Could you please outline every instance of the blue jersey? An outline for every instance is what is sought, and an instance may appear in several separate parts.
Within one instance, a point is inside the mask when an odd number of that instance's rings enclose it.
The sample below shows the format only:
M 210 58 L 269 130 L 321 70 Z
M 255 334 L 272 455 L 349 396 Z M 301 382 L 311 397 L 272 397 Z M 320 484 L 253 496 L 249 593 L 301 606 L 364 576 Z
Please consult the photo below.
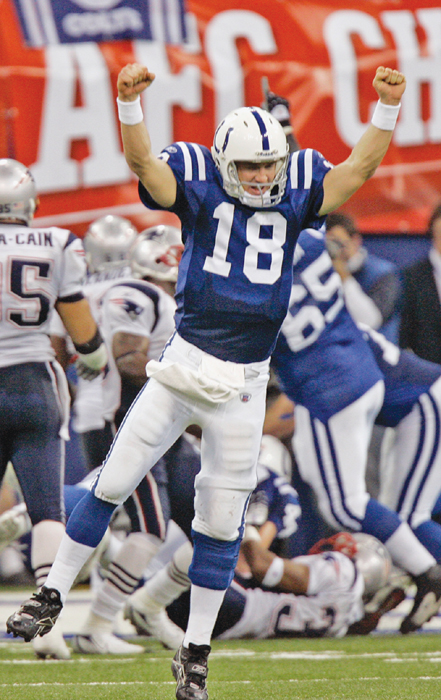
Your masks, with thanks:
M 289 537 L 297 530 L 299 519 L 301 515 L 301 509 L 297 493 L 284 477 L 279 475 L 264 465 L 258 464 L 258 484 L 251 496 L 246 518 L 247 523 L 257 526 L 261 526 L 267 521 L 273 522 L 277 529 L 277 538 L 281 539 Z
M 340 277 L 335 270 L 325 246 L 324 233 L 310 229 L 301 232 L 297 245 L 294 263 L 294 276 L 288 314 L 283 324 L 273 357 L 273 365 L 285 392 L 292 401 L 306 407 L 312 415 L 324 422 L 360 397 L 378 381 L 382 379 L 382 375 L 361 332 L 357 327 L 344 304 Z
M 401 350 L 382 335 L 364 325 L 360 324 L 366 339 L 384 376 L 385 384 L 385 394 L 382 408 L 376 419 L 376 423 L 389 427 L 395 427 L 412 409 L 414 405 L 421 395 L 428 392 L 430 388 L 441 376 L 441 366 L 423 359 L 409 351 Z
M 221 176 L 208 149 L 197 144 L 178 142 L 165 149 L 160 157 L 170 165 L 177 182 L 177 198 L 170 210 L 180 217 L 185 248 L 179 268 L 176 296 L 177 310 L 175 317 L 177 331 L 184 339 L 220 359 L 242 363 L 262 361 L 270 356 L 287 310 L 292 279 L 292 264 L 295 245 L 300 231 L 307 226 L 319 227 L 323 218 L 317 215 L 323 201 L 323 178 L 332 166 L 317 152 L 309 149 L 291 155 L 288 170 L 288 177 L 284 195 L 277 205 L 262 209 L 254 209 L 227 195 L 223 187 Z M 148 208 L 161 208 L 150 196 L 140 182 L 139 190 L 141 199 Z

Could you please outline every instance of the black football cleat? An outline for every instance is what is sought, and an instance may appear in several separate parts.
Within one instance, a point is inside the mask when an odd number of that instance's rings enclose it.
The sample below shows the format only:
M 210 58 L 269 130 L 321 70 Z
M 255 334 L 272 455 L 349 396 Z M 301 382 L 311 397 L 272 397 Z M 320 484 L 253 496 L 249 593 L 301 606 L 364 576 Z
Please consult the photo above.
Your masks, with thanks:
M 176 691 L 176 696 L 177 700 L 208 700 L 208 693 L 206 689 L 206 681 L 208 673 L 208 656 L 211 650 L 210 645 L 195 645 L 190 643 L 188 648 L 181 645 L 174 656 L 171 667 L 173 675 L 177 682 Z
M 436 614 L 441 606 L 441 565 L 436 564 L 422 574 L 414 577 L 414 581 L 417 587 L 414 603 L 411 612 L 403 619 L 400 630 L 403 635 L 420 629 L 424 623 L 428 621 Z
M 55 589 L 47 588 L 43 586 L 39 592 L 33 594 L 30 599 L 24 602 L 17 612 L 13 613 L 8 619 L 6 625 L 8 633 L 18 636 L 23 637 L 26 642 L 33 640 L 38 635 L 43 636 L 49 632 L 53 627 L 62 609 L 63 605 L 61 601 L 59 592 Z

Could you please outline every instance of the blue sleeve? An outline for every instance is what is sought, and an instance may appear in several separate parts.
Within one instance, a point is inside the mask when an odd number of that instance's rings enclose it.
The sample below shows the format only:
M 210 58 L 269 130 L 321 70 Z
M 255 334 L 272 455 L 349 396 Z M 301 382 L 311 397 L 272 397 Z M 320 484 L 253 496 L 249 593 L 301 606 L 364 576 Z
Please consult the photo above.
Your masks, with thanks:
M 323 181 L 325 176 L 333 167 L 331 163 L 325 159 L 323 155 L 320 152 L 313 150 L 312 167 L 312 175 L 311 194 L 308 212 L 308 216 L 313 223 L 313 228 L 317 229 L 321 227 L 326 219 L 326 216 L 319 216 L 318 213 L 323 203 L 324 194 Z
M 297 495 L 294 489 L 286 482 L 282 485 L 279 485 L 273 501 L 269 506 L 268 520 L 274 523 L 277 529 L 277 538 L 285 538 L 290 536 L 297 530 L 298 524 L 298 520 L 301 514 L 301 509 Z
M 167 208 L 160 205 L 154 200 L 144 186 L 139 180 L 138 189 L 139 195 L 142 202 L 147 208 L 158 210 L 166 210 L 175 213 L 181 209 L 185 201 L 184 192 L 185 170 L 184 154 L 179 144 L 172 144 L 163 150 L 158 157 L 169 165 L 174 173 L 177 184 L 177 195 L 175 203 L 171 207 Z

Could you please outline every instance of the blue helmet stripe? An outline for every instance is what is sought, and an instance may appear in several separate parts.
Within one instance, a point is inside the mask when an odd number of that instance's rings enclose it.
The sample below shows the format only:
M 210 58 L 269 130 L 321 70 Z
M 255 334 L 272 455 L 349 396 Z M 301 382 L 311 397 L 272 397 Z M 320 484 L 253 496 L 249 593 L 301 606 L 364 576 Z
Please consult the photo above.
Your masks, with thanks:
M 270 146 L 269 141 L 267 130 L 263 120 L 260 114 L 255 110 L 251 110 L 251 111 L 257 122 L 259 126 L 262 137 L 262 150 L 269 150 Z

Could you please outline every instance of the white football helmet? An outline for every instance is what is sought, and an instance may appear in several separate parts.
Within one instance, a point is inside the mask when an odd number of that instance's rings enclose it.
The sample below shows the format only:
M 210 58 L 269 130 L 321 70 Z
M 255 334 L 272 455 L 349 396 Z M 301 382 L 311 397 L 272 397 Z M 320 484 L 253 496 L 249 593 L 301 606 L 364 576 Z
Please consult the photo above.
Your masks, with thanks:
M 184 249 L 179 228 L 169 225 L 157 225 L 142 231 L 132 246 L 129 255 L 129 263 L 134 277 L 142 279 L 148 277 L 161 281 L 177 282 L 178 266 Z
M 7 220 L 11 219 L 21 221 L 27 225 L 31 222 L 37 206 L 37 191 L 34 179 L 29 169 L 18 161 L 11 159 L 5 158 L 0 160 L 0 220 Z
M 257 107 L 242 107 L 228 114 L 218 127 L 215 133 L 213 145 L 211 149 L 212 156 L 223 179 L 223 187 L 230 196 L 238 198 L 240 202 L 256 208 L 269 207 L 278 203 L 284 194 L 287 177 L 287 167 L 289 155 L 289 148 L 284 131 L 280 123 L 266 111 Z M 269 186 L 252 184 L 260 187 L 261 195 L 251 195 L 245 191 L 239 179 L 236 165 L 238 161 L 261 163 L 276 162 L 276 175 L 269 191 L 264 192 L 263 188 Z
M 289 482 L 291 481 L 292 465 L 291 455 L 283 443 L 277 438 L 271 435 L 266 434 L 262 436 L 258 464 L 266 467 L 281 476 L 285 477 Z
M 365 584 L 365 588 L 364 597 L 369 599 L 381 588 L 387 583 L 392 569 L 392 561 L 389 553 L 383 544 L 376 537 L 363 533 L 352 533 L 357 545 L 357 551 L 355 555 L 355 561 L 357 569 L 363 577 Z
M 89 272 L 101 272 L 110 268 L 117 267 L 127 264 L 130 247 L 138 236 L 138 232 L 129 220 L 119 216 L 109 214 L 95 220 L 88 229 L 83 240 Z

